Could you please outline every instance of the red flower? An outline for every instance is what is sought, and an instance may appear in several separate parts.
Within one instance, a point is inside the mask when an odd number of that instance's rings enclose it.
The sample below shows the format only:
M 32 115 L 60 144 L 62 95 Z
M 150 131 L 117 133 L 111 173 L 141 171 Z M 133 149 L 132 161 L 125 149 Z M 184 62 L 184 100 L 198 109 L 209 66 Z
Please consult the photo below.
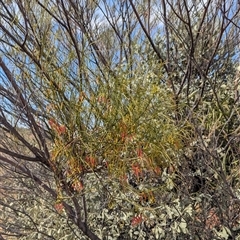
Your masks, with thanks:
M 127 126 L 126 124 L 122 122 L 121 124 L 120 122 L 120 128 L 121 140 L 124 142 L 126 140 L 128 135 Z
M 137 156 L 140 158 L 144 157 L 143 156 L 143 151 L 142 147 L 138 147 L 140 148 L 137 148 Z
M 121 135 L 121 140 L 124 142 L 127 137 L 127 133 L 126 132 L 122 132 Z
M 133 226 L 137 226 L 138 225 L 144 221 L 144 219 L 142 215 L 137 215 L 139 216 L 133 217 L 133 219 L 131 221 L 131 225 Z
M 77 192 L 81 192 L 83 189 L 83 185 L 81 181 L 77 180 L 75 181 L 74 181 L 72 185 L 73 189 Z
M 54 206 L 54 207 L 59 214 L 63 212 L 64 208 L 63 203 L 61 202 L 57 202 Z
M 107 98 L 103 96 L 99 96 L 97 100 L 99 103 L 103 103 L 104 104 L 108 102 L 108 99 Z
M 139 164 L 135 163 L 137 164 L 133 164 L 132 166 L 132 170 L 134 174 L 138 179 L 139 177 L 142 173 L 141 166 L 140 168 Z
M 94 168 L 96 165 L 96 159 L 95 158 L 91 156 L 87 156 L 86 159 L 86 161 L 91 168 Z
M 50 119 L 48 122 L 50 126 L 50 127 L 54 129 L 56 125 L 56 123 L 54 119 Z
M 157 175 L 160 175 L 161 173 L 162 172 L 160 167 L 156 167 L 155 166 L 154 171 Z
M 60 135 L 65 133 L 66 131 L 66 127 L 63 125 L 58 124 L 54 119 L 51 119 L 47 122 L 49 122 L 50 127 L 54 130 L 59 134 L 60 134 Z
M 134 137 L 133 133 L 132 135 L 128 135 L 127 132 L 123 132 L 125 131 L 121 132 L 121 138 L 122 142 L 127 142 L 125 143 L 132 142 L 133 142 L 134 138 Z
M 83 92 L 81 92 L 79 96 L 79 102 L 81 102 L 86 98 L 86 94 Z
M 57 129 L 57 131 L 60 135 L 65 133 L 66 131 L 66 127 L 63 125 L 59 125 Z

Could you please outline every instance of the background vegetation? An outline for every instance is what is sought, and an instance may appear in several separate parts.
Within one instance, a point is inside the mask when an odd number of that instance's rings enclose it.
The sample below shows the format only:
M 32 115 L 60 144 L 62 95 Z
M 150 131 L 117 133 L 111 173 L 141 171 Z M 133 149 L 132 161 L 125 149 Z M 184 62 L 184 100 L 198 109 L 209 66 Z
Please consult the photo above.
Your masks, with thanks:
M 3 0 L 0 4 L 0 136 L 1 197 L 0 239 L 199 239 L 240 239 L 239 144 L 239 44 L 240 8 L 237 1 L 211 0 L 161 0 L 88 1 L 62 0 L 47 1 Z

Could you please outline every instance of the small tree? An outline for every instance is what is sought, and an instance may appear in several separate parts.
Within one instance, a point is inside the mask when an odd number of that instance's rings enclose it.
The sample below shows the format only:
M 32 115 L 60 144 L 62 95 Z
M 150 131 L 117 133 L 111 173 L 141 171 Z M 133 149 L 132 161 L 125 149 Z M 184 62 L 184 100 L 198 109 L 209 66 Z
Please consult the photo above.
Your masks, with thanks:
M 129 1 L 115 2 L 95 1 L 0 1 L 0 30 L 2 46 L 0 60 L 1 73 L 0 94 L 0 126 L 2 130 L 0 142 L 0 158 L 3 168 L 5 202 L 1 201 L 4 211 L 12 214 L 3 215 L 1 224 L 5 234 L 15 235 L 19 239 L 39 238 L 56 239 L 109 239 L 129 239 L 148 238 L 165 239 L 197 237 L 199 230 L 205 238 L 219 238 L 236 237 L 238 233 L 237 218 L 239 204 L 238 187 L 238 148 L 236 143 L 238 134 L 238 81 L 236 77 L 235 64 L 238 54 L 239 8 L 235 2 L 215 1 L 160 1 Z M 14 189 L 5 187 L 14 182 Z M 3 223 L 9 215 L 8 225 Z

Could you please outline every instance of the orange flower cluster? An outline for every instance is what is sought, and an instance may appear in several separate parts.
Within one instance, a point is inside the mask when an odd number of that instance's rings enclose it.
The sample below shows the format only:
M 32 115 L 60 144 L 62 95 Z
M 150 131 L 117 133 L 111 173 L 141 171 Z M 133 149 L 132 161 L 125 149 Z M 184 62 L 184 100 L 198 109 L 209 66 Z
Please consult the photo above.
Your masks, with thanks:
M 142 147 L 138 147 L 136 151 L 137 152 L 137 156 L 140 158 L 144 157 L 143 156 L 143 151 Z
M 136 226 L 143 222 L 144 220 L 143 216 L 141 214 L 139 215 L 135 217 L 133 217 L 132 221 L 131 219 L 131 224 L 132 226 Z
M 206 224 L 206 228 L 210 229 L 211 230 L 216 227 L 220 225 L 221 223 L 221 222 L 218 215 L 217 214 L 215 209 L 213 208 L 211 208 L 207 217 Z
M 162 172 L 161 168 L 157 166 L 158 167 L 156 167 L 153 169 L 155 174 L 160 175 Z
M 86 98 L 86 94 L 83 92 L 81 92 L 79 96 L 79 102 L 81 102 Z
M 135 135 L 133 134 L 129 134 L 128 132 L 128 128 L 126 124 L 125 123 L 121 123 L 120 126 L 120 131 L 121 141 L 126 143 L 131 142 L 133 142 L 135 138 Z
M 72 185 L 73 189 L 77 192 L 81 192 L 83 189 L 83 185 L 81 181 L 77 180 L 75 181 L 74 181 Z
M 100 103 L 101 103 L 105 104 L 108 103 L 109 100 L 105 97 L 103 96 L 99 96 L 97 100 L 99 104 Z
M 87 156 L 86 159 L 86 161 L 90 168 L 92 168 L 92 169 L 96 167 L 96 159 L 92 156 Z
M 64 208 L 63 203 L 61 202 L 57 202 L 54 206 L 55 209 L 59 214 L 63 212 Z
M 64 134 L 65 132 L 66 134 L 66 127 L 63 125 L 58 124 L 54 119 L 50 119 L 48 122 L 51 128 L 55 131 L 60 135 Z
M 137 178 L 138 180 L 139 178 L 142 174 L 142 170 L 139 164 L 137 163 L 133 164 L 132 165 L 132 169 L 133 173 Z

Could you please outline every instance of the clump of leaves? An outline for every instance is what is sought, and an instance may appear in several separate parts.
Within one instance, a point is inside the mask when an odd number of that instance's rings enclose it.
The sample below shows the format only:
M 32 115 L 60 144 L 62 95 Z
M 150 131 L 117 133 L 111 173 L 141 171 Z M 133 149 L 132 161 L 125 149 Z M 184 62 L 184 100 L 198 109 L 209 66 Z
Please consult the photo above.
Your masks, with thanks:
M 101 81 L 97 80 L 89 86 L 86 86 L 81 93 L 76 93 L 68 103 L 64 102 L 60 103 L 58 107 L 51 106 L 56 119 L 49 119 L 49 126 L 54 141 L 51 153 L 50 163 L 58 179 L 61 174 L 65 176 L 74 189 L 76 184 L 80 186 L 80 178 L 91 172 L 98 174 L 103 171 L 110 176 L 112 180 L 119 181 L 122 177 L 131 175 L 139 182 L 147 172 L 152 175 L 157 175 L 156 173 L 167 167 L 172 166 L 176 167 L 179 163 L 179 156 L 181 152 L 182 144 L 185 134 L 184 129 L 177 126 L 174 119 L 174 104 L 173 97 L 167 87 L 158 83 L 161 76 L 154 74 L 148 67 L 148 63 L 136 67 L 132 75 L 129 75 L 129 66 L 121 67 L 117 69 L 114 75 L 110 75 L 106 81 Z M 48 89 L 54 95 L 55 88 Z M 65 112 L 66 110 L 66 116 L 62 117 Z

